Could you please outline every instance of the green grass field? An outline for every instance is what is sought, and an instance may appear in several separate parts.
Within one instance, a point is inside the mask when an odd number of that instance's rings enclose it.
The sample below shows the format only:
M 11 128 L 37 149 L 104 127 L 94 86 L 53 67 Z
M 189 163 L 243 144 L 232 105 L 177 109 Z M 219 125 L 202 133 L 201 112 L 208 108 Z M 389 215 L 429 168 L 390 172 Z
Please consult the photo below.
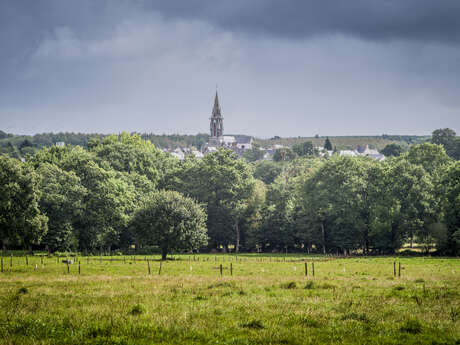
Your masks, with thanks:
M 77 264 L 66 265 L 54 257 L 44 259 L 42 266 L 41 257 L 29 257 L 27 266 L 25 257 L 14 257 L 10 268 L 10 257 L 3 258 L 4 272 L 0 274 L 0 344 L 460 344 L 460 260 L 443 258 L 333 258 L 291 255 L 287 256 L 231 255 L 181 255 L 160 264 L 157 257 L 149 257 L 150 273 L 144 256 L 130 257 L 79 258 L 81 273 Z M 305 262 L 308 262 L 308 276 L 305 276 Z M 395 278 L 393 262 L 397 261 Z M 397 276 L 401 262 L 401 277 Z M 311 268 L 314 261 L 315 276 Z

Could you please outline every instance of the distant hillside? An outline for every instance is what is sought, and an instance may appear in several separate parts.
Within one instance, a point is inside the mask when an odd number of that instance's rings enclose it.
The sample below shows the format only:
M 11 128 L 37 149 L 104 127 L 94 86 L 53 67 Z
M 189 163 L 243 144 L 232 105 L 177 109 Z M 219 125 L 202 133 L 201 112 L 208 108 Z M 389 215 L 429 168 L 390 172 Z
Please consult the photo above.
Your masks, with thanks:
M 0 153 L 4 153 L 18 157 L 24 156 L 26 154 L 32 154 L 43 147 L 51 146 L 58 142 L 62 142 L 73 145 L 79 145 L 85 147 L 90 139 L 95 138 L 103 138 L 108 134 L 92 133 L 91 134 L 66 132 L 60 133 L 44 133 L 31 136 L 10 134 L 0 130 Z M 367 144 L 371 148 L 382 149 L 388 144 L 393 143 L 397 143 L 402 146 L 406 146 L 410 144 L 424 142 L 430 139 L 430 136 L 399 136 L 383 135 L 381 136 L 333 136 L 329 137 L 333 145 L 340 149 L 354 149 L 358 145 L 362 146 Z M 144 139 L 149 140 L 156 146 L 160 148 L 173 149 L 179 147 L 194 147 L 200 150 L 209 139 L 209 135 L 201 133 L 194 135 L 184 135 L 176 134 L 168 135 L 164 134 L 160 135 L 151 133 L 144 133 L 139 135 Z M 255 139 L 255 143 L 263 147 L 271 146 L 275 144 L 279 144 L 289 146 L 307 141 L 312 141 L 315 146 L 323 146 L 326 137 L 302 137 L 282 138 L 276 137 L 271 139 Z M 247 135 L 234 135 L 241 137 L 247 137 Z
M 430 140 L 431 136 L 401 136 L 384 135 L 380 136 L 328 136 L 333 146 L 336 146 L 338 150 L 349 149 L 353 149 L 358 146 L 369 145 L 369 147 L 379 150 L 383 149 L 387 144 L 396 143 L 404 147 L 410 144 L 422 143 Z M 323 147 L 326 136 L 323 137 L 297 137 L 283 138 L 277 137 L 269 139 L 256 139 L 255 143 L 263 147 L 269 146 L 277 144 L 286 146 L 290 146 L 308 141 L 312 142 L 314 146 L 318 146 Z
M 34 147 L 41 148 L 41 147 L 54 145 L 57 142 L 65 142 L 66 144 L 86 146 L 88 141 L 93 138 L 103 138 L 109 134 L 91 133 L 90 134 L 69 132 L 61 133 L 47 133 L 37 134 L 32 136 L 11 134 L 0 131 L 0 146 L 5 146 L 10 143 L 15 146 L 19 146 L 26 140 L 31 143 Z M 181 135 L 177 134 L 169 135 L 164 134 L 162 135 L 143 133 L 145 134 L 140 134 L 144 139 L 149 140 L 157 146 L 163 148 L 174 148 L 178 146 L 194 146 L 199 148 L 208 141 L 208 134 L 186 135 Z

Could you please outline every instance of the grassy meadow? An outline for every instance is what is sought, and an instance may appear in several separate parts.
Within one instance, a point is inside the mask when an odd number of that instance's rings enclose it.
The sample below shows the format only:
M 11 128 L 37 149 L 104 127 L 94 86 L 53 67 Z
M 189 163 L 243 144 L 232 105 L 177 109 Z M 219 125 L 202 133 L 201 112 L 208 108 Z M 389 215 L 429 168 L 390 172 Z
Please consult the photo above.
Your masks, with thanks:
M 34 256 L 26 257 L 3 257 L 3 271 L 0 275 L 0 344 L 460 344 L 460 260 L 453 258 L 338 258 L 292 255 L 249 255 L 174 255 L 173 259 L 161 263 L 161 273 L 159 257 L 130 256 L 96 257 L 80 257 L 80 274 L 77 262 L 68 265 L 62 262 L 63 258 Z M 305 275 L 305 262 L 308 266 L 308 276 Z M 401 276 L 397 276 L 401 263 Z

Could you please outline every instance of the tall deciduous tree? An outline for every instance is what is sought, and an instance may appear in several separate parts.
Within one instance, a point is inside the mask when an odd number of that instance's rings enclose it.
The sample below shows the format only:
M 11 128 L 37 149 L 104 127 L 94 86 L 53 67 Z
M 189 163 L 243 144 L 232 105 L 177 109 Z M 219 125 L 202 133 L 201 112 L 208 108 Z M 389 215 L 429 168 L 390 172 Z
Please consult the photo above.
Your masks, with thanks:
M 129 134 L 124 132 L 119 135 L 111 135 L 105 138 L 101 141 L 94 139 L 88 144 L 90 151 L 94 153 L 98 162 L 106 169 L 113 169 L 117 171 L 130 173 L 134 172 L 145 176 L 156 186 L 161 185 L 165 174 L 171 164 L 173 159 L 154 146 L 150 141 L 144 140 L 137 134 Z
M 138 243 L 146 245 L 156 245 L 160 247 L 162 255 L 162 259 L 165 260 L 168 254 L 173 250 L 189 250 L 198 249 L 207 244 L 206 225 L 206 214 L 202 208 L 193 200 L 174 191 L 160 191 L 142 205 L 135 213 L 131 222 L 132 231 L 137 239 Z
M 49 163 L 42 163 L 37 170 L 41 177 L 40 188 L 41 192 L 40 205 L 40 210 L 48 216 L 48 231 L 43 240 L 43 244 L 47 246 L 49 250 L 54 251 L 58 250 L 63 251 L 74 250 L 78 248 L 78 239 L 74 224 L 83 216 L 84 206 L 83 202 L 87 195 L 87 190 L 81 184 L 80 178 L 72 171 L 68 172 L 61 169 L 57 166 Z
M 432 223 L 435 216 L 435 201 L 433 185 L 431 177 L 422 166 L 412 164 L 403 158 L 378 165 L 373 169 L 372 176 L 373 182 L 370 189 L 371 206 L 370 211 L 370 239 L 375 249 L 381 252 L 394 252 L 401 247 L 404 241 L 413 239 L 418 233 L 422 234 L 428 225 Z
M 181 163 L 169 179 L 170 188 L 192 197 L 198 201 L 206 204 L 208 217 L 207 224 L 211 248 L 218 248 L 222 246 L 226 249 L 229 244 L 237 244 L 239 234 L 239 223 L 253 191 L 254 182 L 249 165 L 229 150 L 220 149 L 216 152 L 205 156 L 202 160 L 188 159 Z
M 446 191 L 444 209 L 445 217 L 445 221 L 447 228 L 448 253 L 452 255 L 458 255 L 460 252 L 460 162 L 457 161 L 450 166 L 446 172 L 445 176 L 442 181 Z
M 97 159 L 94 154 L 79 147 L 53 147 L 49 149 L 44 149 L 36 155 L 31 162 L 36 166 L 46 162 L 53 163 L 66 172 L 73 172 L 80 180 L 82 185 L 87 191 L 83 200 L 84 211 L 82 215 L 74 225 L 77 231 L 80 249 L 94 249 L 102 247 L 110 248 L 119 244 L 120 237 L 127 225 L 130 215 L 133 211 L 136 194 L 133 185 L 129 183 L 120 174 L 109 168 L 105 169 L 97 164 Z
M 15 159 L 2 156 L 0 156 L 0 240 L 4 249 L 7 244 L 16 245 L 21 245 L 29 247 L 33 244 L 39 244 L 47 230 L 47 217 L 39 212 L 38 202 L 40 197 L 39 182 L 39 176 L 31 167 Z
M 317 171 L 300 186 L 300 198 L 306 219 L 310 219 L 310 226 L 316 229 L 317 235 L 313 236 L 313 240 L 320 241 L 315 243 L 316 247 L 320 247 L 325 252 L 338 250 L 347 251 L 354 249 L 367 247 L 368 235 L 367 194 L 367 166 L 371 162 L 367 159 L 357 159 L 349 157 L 342 157 L 334 156 L 323 164 Z

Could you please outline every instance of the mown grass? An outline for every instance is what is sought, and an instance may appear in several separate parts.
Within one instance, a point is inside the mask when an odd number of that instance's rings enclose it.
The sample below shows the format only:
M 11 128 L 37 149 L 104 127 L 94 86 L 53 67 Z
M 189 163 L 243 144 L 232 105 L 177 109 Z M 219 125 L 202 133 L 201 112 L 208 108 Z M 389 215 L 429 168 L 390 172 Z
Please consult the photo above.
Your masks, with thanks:
M 151 272 L 149 276 L 145 257 L 133 257 L 93 258 L 79 258 L 82 273 L 78 275 L 78 264 L 72 264 L 68 274 L 66 265 L 54 258 L 45 258 L 42 266 L 40 257 L 29 258 L 29 265 L 25 265 L 25 258 L 14 257 L 11 269 L 9 259 L 4 261 L 4 272 L 0 274 L 0 344 L 460 344 L 460 259 L 408 258 L 401 259 L 401 277 L 393 277 L 393 258 L 359 258 L 337 259 L 323 257 L 279 256 L 182 255 L 163 263 L 160 276 L 158 257 L 149 257 Z M 305 259 L 308 263 L 309 277 L 305 277 Z M 311 276 L 313 259 L 315 263 L 315 277 Z M 230 277 L 230 263 L 234 273 Z M 219 276 L 221 263 L 223 275 Z

